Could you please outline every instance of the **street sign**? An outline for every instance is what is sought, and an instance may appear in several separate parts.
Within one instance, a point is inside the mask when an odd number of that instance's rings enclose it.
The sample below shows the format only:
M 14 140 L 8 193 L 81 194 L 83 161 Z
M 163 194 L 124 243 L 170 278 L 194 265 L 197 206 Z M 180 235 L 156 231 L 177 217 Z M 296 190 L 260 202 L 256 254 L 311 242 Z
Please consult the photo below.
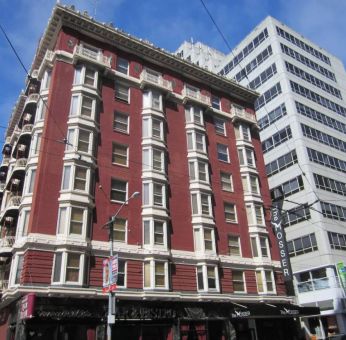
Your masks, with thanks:
M 113 256 L 103 260 L 103 292 L 111 292 L 115 290 L 116 290 L 116 286 L 118 274 L 118 256 L 117 254 Z

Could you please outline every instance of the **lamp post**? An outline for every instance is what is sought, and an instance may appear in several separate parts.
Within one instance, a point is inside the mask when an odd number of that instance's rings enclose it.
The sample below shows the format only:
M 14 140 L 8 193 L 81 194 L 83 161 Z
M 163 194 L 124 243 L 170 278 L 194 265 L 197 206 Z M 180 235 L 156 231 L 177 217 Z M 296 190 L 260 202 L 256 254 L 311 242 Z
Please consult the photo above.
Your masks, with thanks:
M 126 204 L 133 198 L 134 198 L 141 194 L 138 192 L 134 192 L 127 200 L 122 203 L 122 204 L 115 213 L 106 224 L 103 225 L 103 227 L 107 227 L 108 225 L 109 231 L 109 241 L 110 259 L 113 255 L 113 232 L 115 220 L 118 215 L 124 206 Z M 111 290 L 109 290 L 108 295 L 108 305 L 107 326 L 107 340 L 111 340 L 112 338 L 112 326 L 115 322 L 115 317 L 112 312 L 112 302 L 113 294 Z

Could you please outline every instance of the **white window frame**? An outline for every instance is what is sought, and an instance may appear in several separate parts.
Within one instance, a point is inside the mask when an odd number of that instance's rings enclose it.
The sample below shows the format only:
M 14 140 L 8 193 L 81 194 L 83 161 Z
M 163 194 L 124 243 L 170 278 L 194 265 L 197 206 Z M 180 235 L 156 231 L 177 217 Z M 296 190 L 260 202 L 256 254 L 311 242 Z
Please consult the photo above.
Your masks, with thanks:
M 84 253 L 75 252 L 57 251 L 55 254 L 54 258 L 54 262 L 51 280 L 53 286 L 54 285 L 59 285 L 63 284 L 74 285 L 79 286 L 85 284 L 84 280 L 86 267 L 86 262 L 88 258 Z M 79 264 L 78 281 L 67 281 L 66 278 L 67 269 L 68 257 L 70 254 L 77 255 L 79 255 Z M 54 277 L 56 270 L 56 258 L 57 254 L 61 254 L 61 261 L 59 275 L 59 280 L 55 281 L 54 282 Z
M 249 238 L 251 238 L 251 243 L 252 253 L 253 257 L 266 258 L 271 259 L 269 247 L 269 242 L 268 237 L 267 237 L 263 235 L 253 235 Z M 263 247 L 261 241 L 264 240 L 264 247 Z M 266 256 L 262 249 L 265 248 Z M 255 246 L 255 250 L 254 248 Z
M 187 132 L 187 147 L 188 151 L 193 151 L 206 154 L 206 145 L 205 134 L 201 132 L 192 131 L 188 131 L 190 132 Z M 197 140 L 198 138 L 202 138 L 201 139 L 202 144 L 200 144 Z M 202 146 L 202 148 L 199 148 L 198 145 L 202 145 Z
M 144 171 L 152 171 L 161 173 L 165 173 L 165 151 L 159 148 L 149 146 L 142 149 L 142 158 L 143 162 L 142 166 Z M 154 164 L 156 164 L 155 157 L 155 153 L 160 153 L 160 168 L 159 168 Z
M 90 193 L 90 185 L 91 171 L 89 167 L 82 166 L 78 164 L 70 163 L 65 163 L 63 169 L 63 173 L 61 187 L 61 191 L 73 191 L 86 193 Z M 85 183 L 85 190 L 76 189 L 75 187 L 76 179 L 77 168 L 82 168 L 87 171 L 86 172 Z M 68 167 L 71 170 L 67 171 Z M 67 185 L 67 187 L 63 186 Z
M 238 223 L 237 212 L 237 208 L 235 203 L 224 201 L 224 209 L 225 219 L 226 223 Z M 226 214 L 229 214 L 229 211 L 226 211 L 226 207 L 232 205 L 234 209 L 235 220 L 227 219 Z
M 143 127 L 142 125 L 143 133 L 143 138 L 150 138 L 156 140 L 158 140 L 164 142 L 165 137 L 164 134 L 164 124 L 163 120 L 157 117 L 143 117 Z M 154 121 L 159 122 L 159 136 L 154 135 L 153 130 L 154 132 Z
M 116 61 L 116 71 L 126 75 L 129 75 L 129 66 L 130 64 L 128 60 L 119 56 L 117 56 Z
M 148 89 L 143 92 L 143 109 L 149 108 L 152 109 L 159 111 L 163 111 L 163 98 L 162 94 L 158 91 L 152 89 Z M 156 104 L 157 102 L 158 99 L 158 105 Z
M 125 144 L 114 142 L 112 144 L 112 164 L 113 164 L 124 167 L 128 167 L 129 165 L 129 146 Z M 125 155 L 122 154 L 118 152 L 116 153 L 115 151 L 116 147 L 119 147 L 123 149 L 123 150 L 126 149 L 126 151 Z M 118 156 L 119 159 L 119 156 L 125 159 L 125 164 L 117 162 L 114 156 Z
M 193 192 L 191 192 L 191 203 L 192 215 L 194 216 L 199 215 L 212 217 L 212 208 L 211 195 L 208 193 L 197 191 Z M 203 213 L 202 202 L 202 195 L 207 198 L 208 206 L 208 214 Z
M 130 120 L 130 118 L 129 114 L 122 112 L 118 111 L 114 111 L 113 120 L 113 130 L 117 132 L 128 134 L 129 134 Z M 121 125 L 126 125 L 126 129 L 120 128 L 115 126 L 120 123 Z M 127 119 L 126 120 L 126 124 L 124 121 L 120 121 L 120 122 L 116 119 L 119 117 Z
M 76 94 L 72 94 L 71 98 L 70 113 L 69 112 L 70 117 L 79 117 L 85 119 L 92 120 L 94 121 L 96 117 L 96 110 L 97 104 L 96 99 L 91 96 L 80 93 Z M 82 113 L 83 99 L 85 98 L 91 100 L 90 116 L 83 114 Z
M 259 204 L 251 203 L 247 203 L 246 206 L 246 212 L 248 220 L 248 226 L 249 225 L 254 225 L 265 226 L 265 218 L 263 208 L 263 206 Z M 261 217 L 261 221 L 258 220 L 256 212 L 256 209 L 260 209 Z M 249 220 L 250 218 L 251 220 L 250 222 Z M 250 216 L 248 215 L 251 214 Z
M 23 208 L 20 213 L 18 220 L 18 230 L 16 234 L 16 239 L 20 238 L 21 237 L 27 236 L 28 232 L 29 221 L 30 219 L 31 209 L 29 208 Z
M 221 109 L 221 101 L 220 97 L 213 95 L 211 95 L 211 102 L 212 108 L 220 111 Z
M 234 282 L 241 282 L 243 285 L 243 290 L 235 290 L 232 292 L 236 293 L 240 293 L 242 294 L 247 293 L 247 289 L 245 273 L 244 270 L 232 269 L 232 283 L 234 289 L 234 286 Z M 234 272 L 240 272 L 242 275 L 242 279 L 240 280 L 234 280 Z
M 112 177 L 111 180 L 111 193 L 110 198 L 112 202 L 114 202 L 123 203 L 127 201 L 128 197 L 128 181 L 123 179 Z M 125 196 L 124 200 L 117 200 L 112 198 L 112 192 L 119 192 L 123 193 L 124 191 L 117 189 L 116 190 L 113 186 L 113 184 L 115 181 L 119 182 L 126 183 Z
M 146 290 L 168 290 L 169 288 L 169 276 L 168 261 L 162 261 L 151 259 L 149 260 L 144 260 L 143 265 L 143 289 Z M 164 285 L 162 286 L 157 286 L 155 281 L 156 275 L 156 263 L 164 264 Z M 149 274 L 149 285 L 146 285 L 146 279 L 145 275 Z M 149 268 L 149 273 L 148 273 L 147 273 L 145 269 L 148 264 Z
M 219 117 L 214 117 L 214 125 L 216 134 L 224 136 L 226 136 L 226 123 L 225 119 L 223 119 Z
M 116 217 L 114 221 L 113 228 L 113 242 L 117 243 L 126 244 L 127 244 L 127 235 L 128 225 L 128 221 L 126 218 L 120 217 Z M 115 232 L 121 229 L 117 228 L 117 221 L 125 221 L 124 225 L 124 229 L 123 231 L 121 230 L 124 234 L 124 240 L 120 240 L 115 238 Z
M 236 127 L 236 139 L 244 140 L 245 141 L 250 142 L 252 141 L 251 136 L 251 131 L 250 126 L 244 123 L 239 123 Z M 245 137 L 248 136 L 248 138 Z
M 199 264 L 196 268 L 196 272 L 197 290 L 199 292 L 218 292 L 220 291 L 219 272 L 218 267 L 214 265 Z M 214 270 L 215 288 L 209 288 L 208 278 L 208 269 L 210 269 L 211 268 L 215 269 Z M 198 273 L 199 269 L 202 269 L 203 284 L 203 288 L 199 288 L 199 280 Z
M 21 263 L 22 268 L 21 270 L 23 269 L 24 257 L 24 253 L 21 253 L 17 252 L 15 256 L 14 260 L 12 260 L 10 276 L 10 281 L 9 279 L 10 285 L 11 286 L 19 286 L 21 282 L 16 282 L 16 280 L 19 268 L 19 262 L 22 261 L 22 265 Z M 19 273 L 19 281 L 20 281 L 20 277 L 21 273 Z
M 75 128 L 70 128 L 68 129 L 67 138 L 66 151 L 69 152 L 76 152 L 91 155 L 93 154 L 93 143 L 94 135 L 92 131 L 85 129 L 81 129 L 74 127 Z M 81 132 L 85 132 L 89 133 L 88 150 L 89 151 L 80 150 L 79 145 Z
M 217 143 L 217 157 L 219 161 L 227 163 L 230 163 L 229 150 L 228 145 L 223 144 L 219 143 Z M 225 157 L 220 158 L 220 155 L 225 155 L 227 160 L 223 159 Z M 222 148 L 223 150 L 219 149 Z
M 80 64 L 76 66 L 75 71 L 73 85 L 82 85 L 94 88 L 98 88 L 98 74 L 97 70 L 86 66 L 87 65 Z M 94 73 L 93 82 L 93 84 L 87 84 L 86 80 L 87 78 L 87 71 L 90 71 Z
M 242 256 L 242 252 L 240 239 L 240 235 L 229 234 L 228 237 L 228 252 L 229 256 L 243 257 Z M 230 238 L 233 238 L 231 237 L 236 238 L 236 241 L 238 245 L 237 249 L 238 247 L 239 251 L 239 254 L 235 255 L 236 254 L 231 254 L 230 247 L 231 249 L 230 244 L 230 240 L 231 242 Z
M 199 181 L 205 183 L 210 183 L 209 176 L 209 165 L 206 161 L 197 159 L 193 159 L 189 161 L 189 173 L 190 181 Z M 203 173 L 205 177 L 205 179 L 203 179 L 201 175 Z
M 41 82 L 41 86 L 40 90 L 48 90 L 50 86 L 52 70 L 48 68 L 44 71 L 44 73 Z
M 56 234 L 63 237 L 83 239 L 83 240 L 87 238 L 88 230 L 88 223 L 92 222 L 88 220 L 90 216 L 88 208 L 84 206 L 72 205 L 59 205 Z M 71 232 L 72 212 L 73 208 L 74 209 L 82 210 L 81 233 L 79 234 Z
M 258 294 L 276 294 L 276 287 L 275 283 L 274 274 L 272 270 L 258 269 L 256 271 L 256 282 L 257 290 Z M 268 290 L 268 285 L 267 280 L 266 273 L 269 273 L 271 277 L 271 281 L 273 288 L 273 290 Z M 261 292 L 260 289 L 259 277 L 260 277 L 262 282 L 261 283 L 263 287 L 263 289 Z
M 257 167 L 256 166 L 254 152 L 252 149 L 244 147 L 239 147 L 238 150 L 238 154 L 239 162 L 240 166 L 247 166 L 253 168 Z M 248 156 L 247 152 L 250 152 L 251 156 L 251 165 L 248 160 Z
M 210 227 L 196 226 L 194 226 L 194 246 L 195 252 L 208 253 L 214 253 L 216 252 L 215 239 L 215 232 L 214 228 Z M 211 239 L 210 240 L 211 245 L 211 249 L 207 249 L 205 245 L 207 240 L 206 237 L 206 231 L 210 232 Z
M 233 179 L 233 178 L 232 174 L 224 171 L 220 171 L 220 179 L 221 189 L 224 191 L 230 192 L 234 192 Z M 224 179 L 228 178 L 227 179 L 227 180 Z M 228 188 L 229 187 L 231 188 Z
M 121 101 L 129 104 L 130 102 L 130 86 L 120 82 L 116 81 L 115 86 L 115 90 L 114 95 L 116 100 L 120 100 Z M 126 91 L 126 96 L 125 94 Z
M 119 278 L 119 273 L 121 273 L 121 263 L 123 263 L 124 269 L 124 273 L 123 271 L 124 277 L 124 285 L 120 285 L 118 280 L 117 284 L 117 288 L 127 288 L 127 261 L 119 258 L 118 263 L 118 276 Z
M 40 98 L 37 104 L 37 107 L 35 117 L 35 122 L 44 121 L 46 114 L 47 108 L 46 103 L 47 105 L 47 99 L 44 99 Z
M 24 191 L 25 195 L 32 195 L 34 190 L 35 183 L 37 172 L 37 168 L 35 167 L 30 167 L 27 171 L 26 173 L 24 187 Z
M 30 156 L 33 157 L 38 156 L 38 155 L 40 151 L 41 143 L 42 133 L 40 130 L 39 132 L 35 132 L 32 139 L 30 150 Z
M 143 184 L 143 206 L 150 206 L 158 208 L 166 208 L 166 203 L 167 205 L 166 198 L 166 187 L 165 183 L 158 181 L 152 181 L 148 180 L 150 181 L 144 181 Z M 154 190 L 154 186 L 157 185 L 161 186 L 162 205 L 156 204 L 155 205 Z
M 202 108 L 195 105 L 189 105 L 185 106 L 185 113 L 186 123 L 191 123 L 195 124 L 199 126 L 203 126 L 204 124 L 203 110 Z
M 167 249 L 167 221 L 158 218 L 152 217 L 151 218 L 147 218 L 143 219 L 143 246 L 146 248 L 152 248 Z M 155 242 L 155 234 L 156 236 L 155 227 L 155 222 L 162 223 L 162 232 L 163 242 L 162 244 L 158 243 Z M 146 238 L 148 232 L 148 241 L 150 242 L 146 242 Z

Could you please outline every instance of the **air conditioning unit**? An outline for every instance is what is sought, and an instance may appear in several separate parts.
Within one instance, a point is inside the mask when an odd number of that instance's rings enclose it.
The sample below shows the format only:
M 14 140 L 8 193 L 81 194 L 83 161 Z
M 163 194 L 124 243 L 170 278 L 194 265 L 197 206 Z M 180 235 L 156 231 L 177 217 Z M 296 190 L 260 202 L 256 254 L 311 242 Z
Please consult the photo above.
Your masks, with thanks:
M 8 217 L 5 217 L 5 224 L 8 225 L 12 225 L 14 221 L 14 218 L 10 216 L 6 216 Z
M 19 144 L 18 147 L 18 151 L 23 152 L 25 152 L 27 146 L 24 144 Z
M 27 122 L 31 122 L 30 121 L 32 117 L 33 116 L 29 113 L 25 113 L 24 116 L 23 121 L 29 123 Z
M 12 186 L 18 186 L 20 183 L 20 179 L 12 179 L 11 182 Z

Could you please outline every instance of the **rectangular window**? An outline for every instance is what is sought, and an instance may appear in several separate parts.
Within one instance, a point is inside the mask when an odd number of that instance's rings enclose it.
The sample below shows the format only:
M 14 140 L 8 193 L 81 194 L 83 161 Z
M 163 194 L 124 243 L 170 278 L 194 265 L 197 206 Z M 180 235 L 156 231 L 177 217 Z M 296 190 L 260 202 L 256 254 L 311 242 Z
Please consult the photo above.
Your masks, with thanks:
M 233 192 L 233 186 L 232 175 L 229 173 L 221 172 L 220 175 L 221 182 L 221 186 L 222 190 L 227 191 Z
M 164 245 L 164 223 L 160 221 L 154 220 L 154 244 L 157 245 Z
M 202 214 L 206 215 L 210 215 L 209 198 L 210 196 L 202 193 L 200 196 L 201 198 L 201 210 Z
M 264 286 L 262 276 L 262 272 L 260 271 L 256 271 L 256 277 L 257 285 L 257 289 L 259 293 L 263 293 L 264 291 Z
M 128 147 L 129 146 L 116 143 L 113 143 L 112 146 L 112 163 L 113 163 L 124 166 L 128 166 Z
M 74 190 L 86 191 L 87 178 L 87 174 L 88 170 L 89 169 L 77 166 L 75 168 L 74 188 Z
M 155 206 L 163 206 L 163 186 L 162 184 L 154 183 L 153 186 L 153 201 Z
M 70 234 L 74 234 L 81 235 L 83 230 L 83 222 L 84 210 L 79 208 L 72 207 L 71 210 L 70 232 Z
M 117 201 L 120 202 L 125 202 L 127 198 L 127 182 L 125 181 L 120 180 L 112 178 L 111 181 L 111 200 Z
M 204 246 L 205 250 L 213 251 L 213 245 L 212 230 L 210 229 L 204 229 Z
M 207 266 L 207 273 L 208 289 L 216 289 L 216 278 L 215 271 L 216 267 Z
M 80 261 L 80 254 L 70 253 L 67 254 L 66 269 L 66 281 L 69 282 L 79 282 Z
M 155 287 L 165 287 L 165 264 L 163 263 L 158 262 L 154 262 L 155 264 Z
M 150 275 L 151 272 L 150 267 L 150 262 L 145 262 L 144 265 L 144 287 L 146 288 L 150 288 L 151 284 L 151 280 Z
M 258 251 L 257 243 L 257 239 L 256 237 L 252 237 L 250 238 L 251 242 L 252 255 L 253 257 L 257 257 L 259 256 Z
M 254 205 L 256 219 L 256 223 L 260 225 L 264 225 L 263 210 L 262 206 L 258 205 Z
M 81 113 L 82 116 L 90 118 L 93 116 L 94 108 L 94 99 L 90 98 L 91 97 L 82 96 L 82 100 Z
M 116 62 L 116 70 L 119 72 L 127 75 L 128 73 L 129 68 L 129 64 L 128 60 L 125 59 L 120 57 L 117 57 Z
M 115 98 L 125 102 L 128 103 L 129 103 L 129 96 L 130 90 L 129 86 L 120 83 L 116 83 L 115 86 Z
M 316 238 L 314 233 L 313 233 L 295 239 L 290 241 L 287 241 L 287 246 L 290 258 L 291 257 L 293 257 L 312 252 L 318 250 L 318 248 Z
M 219 110 L 221 109 L 220 106 L 220 98 L 216 96 L 212 95 L 211 97 L 212 107 L 215 109 Z
M 217 146 L 217 152 L 218 160 L 229 163 L 230 161 L 229 159 L 228 146 L 221 144 L 218 143 Z
M 114 222 L 113 229 L 113 240 L 117 242 L 126 242 L 126 230 L 127 220 L 122 218 L 116 218 Z
M 113 129 L 116 131 L 120 132 L 129 133 L 129 115 L 124 113 L 119 112 L 115 112 L 114 114 L 114 118 Z
M 155 138 L 162 140 L 162 124 L 161 120 L 152 118 L 152 137 Z
M 233 288 L 234 292 L 244 292 L 245 290 L 245 280 L 243 271 L 236 270 L 232 270 L 232 278 Z
M 91 134 L 89 131 L 83 130 L 79 130 L 78 148 L 78 152 L 79 151 L 87 153 L 89 152 L 90 142 L 90 138 Z
M 203 268 L 202 266 L 198 266 L 197 269 L 197 282 L 198 290 L 204 290 L 203 273 Z
M 118 262 L 118 270 L 117 283 L 117 287 L 126 287 L 126 261 L 119 259 Z
M 24 256 L 22 255 L 18 255 L 17 258 L 17 265 L 15 277 L 14 284 L 20 284 L 22 271 L 23 269 Z
M 29 180 L 29 181 L 27 189 L 27 193 L 29 194 L 33 193 L 34 186 L 35 182 L 36 173 L 36 169 L 31 169 L 31 171 L 29 171 L 29 176 L 28 174 Z
M 267 257 L 270 255 L 268 255 L 267 238 L 265 237 L 259 237 L 261 252 L 262 257 Z
M 228 247 L 229 255 L 232 256 L 241 256 L 240 247 L 240 237 L 236 235 L 229 235 L 228 240 Z
M 235 223 L 237 223 L 236 208 L 234 204 L 232 203 L 224 202 L 224 210 L 225 218 L 226 222 Z
M 216 133 L 222 135 L 222 136 L 226 136 L 225 121 L 225 120 L 220 118 L 214 117 L 214 121 L 215 131 Z

